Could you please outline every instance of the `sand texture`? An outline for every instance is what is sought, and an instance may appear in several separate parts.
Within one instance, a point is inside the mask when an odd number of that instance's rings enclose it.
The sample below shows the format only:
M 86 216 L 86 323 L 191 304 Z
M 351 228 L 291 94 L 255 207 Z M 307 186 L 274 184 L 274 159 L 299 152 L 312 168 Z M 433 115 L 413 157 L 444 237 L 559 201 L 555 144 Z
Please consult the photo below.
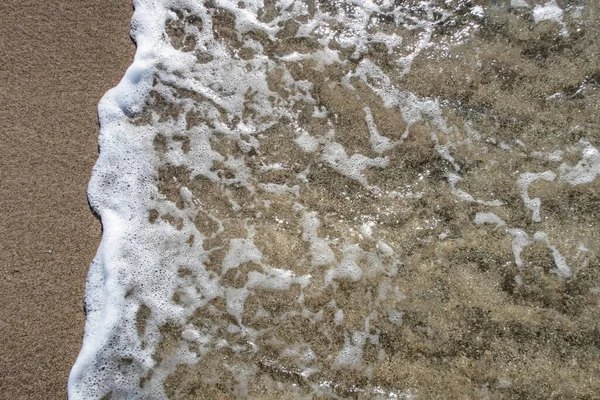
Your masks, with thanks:
M 107 293 L 122 306 L 114 320 L 100 319 L 107 340 L 96 347 L 73 391 L 83 398 L 165 398 L 178 399 L 397 398 L 442 399 L 597 399 L 600 392 L 600 233 L 597 220 L 600 207 L 600 50 L 600 10 L 597 1 L 502 2 L 448 1 L 430 9 L 426 2 L 396 2 L 397 9 L 371 13 L 362 25 L 355 22 L 366 12 L 361 6 L 330 0 L 314 1 L 296 15 L 271 1 L 258 11 L 245 1 L 225 5 L 208 0 L 194 9 L 172 6 L 157 48 L 157 61 L 140 108 L 128 108 L 121 122 L 126 130 L 103 125 L 103 144 L 119 139 L 118 146 L 104 146 L 90 193 L 96 208 L 135 198 L 128 226 L 105 259 L 122 274 L 102 274 L 101 284 L 118 282 L 126 290 Z M 83 283 L 101 232 L 86 202 L 85 190 L 96 155 L 95 107 L 102 94 L 119 80 L 130 61 L 133 48 L 126 35 L 131 11 L 127 2 L 70 5 L 67 1 L 37 8 L 13 1 L 2 6 L 1 155 L 1 231 L 0 398 L 63 398 L 67 375 L 81 344 Z M 242 32 L 244 14 L 254 12 L 262 25 Z M 262 27 L 276 20 L 278 33 L 271 38 Z M 104 201 L 100 187 L 116 201 Z
M 68 374 L 80 348 L 84 321 L 82 299 L 86 274 L 100 239 L 100 225 L 89 210 L 86 197 L 86 189 L 92 167 L 97 157 L 97 103 L 105 91 L 116 85 L 131 61 L 134 50 L 128 34 L 132 8 L 128 0 L 51 1 L 5 0 L 0 3 L 0 214 L 0 399 L 59 399 L 65 397 Z

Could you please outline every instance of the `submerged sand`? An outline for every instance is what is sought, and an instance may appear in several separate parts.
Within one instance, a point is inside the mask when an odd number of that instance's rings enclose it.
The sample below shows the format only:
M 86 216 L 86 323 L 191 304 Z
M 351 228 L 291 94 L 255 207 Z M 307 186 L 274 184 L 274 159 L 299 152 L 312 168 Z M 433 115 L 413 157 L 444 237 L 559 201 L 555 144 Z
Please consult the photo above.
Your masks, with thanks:
M 272 2 L 256 16 L 266 25 L 278 17 L 280 29 L 273 39 L 259 27 L 239 31 L 242 2 L 222 8 L 208 1 L 200 11 L 175 7 L 165 29 L 172 47 L 198 60 L 189 70 L 159 62 L 145 108 L 123 120 L 140 141 L 156 187 L 155 195 L 142 199 L 141 231 L 163 251 L 152 253 L 120 282 L 128 289 L 122 301 L 130 304 L 110 336 L 128 346 L 101 349 L 90 368 L 111 367 L 128 382 L 119 388 L 108 375 L 98 387 L 108 397 L 131 391 L 162 392 L 174 399 L 219 398 L 386 398 L 418 396 L 422 398 L 594 398 L 599 391 L 600 283 L 597 213 L 599 202 L 599 11 L 594 1 L 566 7 L 558 20 L 557 4 L 496 3 L 477 8 L 472 2 L 446 2 L 433 11 L 415 2 L 403 3 L 402 19 L 392 10 L 371 14 L 366 32 L 357 33 L 353 21 L 364 10 L 346 3 L 317 1 L 295 19 Z M 364 39 L 369 34 L 402 36 L 402 47 Z M 264 75 L 252 75 L 259 84 L 246 88 L 249 78 L 230 86 L 228 80 L 262 71 Z M 326 51 L 334 52 L 342 60 L 322 66 Z M 236 115 L 229 100 L 243 97 L 243 111 Z M 117 174 L 105 173 L 97 179 L 110 188 Z M 344 37 L 358 38 L 353 46 L 344 46 Z M 136 247 L 123 245 L 123 258 Z M 428 46 L 415 51 L 429 33 Z M 307 29 L 317 19 L 322 29 Z M 410 20 L 427 21 L 411 28 Z

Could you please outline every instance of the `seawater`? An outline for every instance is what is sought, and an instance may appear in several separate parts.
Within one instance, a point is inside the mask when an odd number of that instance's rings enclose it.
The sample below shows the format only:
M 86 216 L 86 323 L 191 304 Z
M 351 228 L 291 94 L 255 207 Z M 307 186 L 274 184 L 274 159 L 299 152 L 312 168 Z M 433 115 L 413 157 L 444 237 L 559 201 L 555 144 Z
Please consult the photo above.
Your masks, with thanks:
M 100 153 L 89 187 L 89 202 L 102 220 L 103 238 L 88 275 L 85 301 L 87 316 L 84 343 L 69 380 L 70 399 L 369 398 L 509 398 L 592 397 L 599 392 L 600 316 L 599 212 L 600 138 L 600 8 L 595 1 L 307 1 L 137 0 L 131 28 L 138 52 L 119 86 L 108 92 L 99 103 Z

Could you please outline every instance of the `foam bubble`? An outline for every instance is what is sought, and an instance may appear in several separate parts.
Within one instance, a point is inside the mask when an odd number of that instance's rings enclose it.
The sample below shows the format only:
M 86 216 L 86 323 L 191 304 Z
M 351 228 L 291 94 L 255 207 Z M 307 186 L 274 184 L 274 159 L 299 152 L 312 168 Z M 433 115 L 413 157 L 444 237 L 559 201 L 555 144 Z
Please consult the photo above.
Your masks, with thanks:
M 551 21 L 555 22 L 561 26 L 561 35 L 565 36 L 569 33 L 563 20 L 563 11 L 557 4 L 555 0 L 552 0 L 543 5 L 536 5 L 533 9 L 533 17 L 536 24 L 542 21 Z

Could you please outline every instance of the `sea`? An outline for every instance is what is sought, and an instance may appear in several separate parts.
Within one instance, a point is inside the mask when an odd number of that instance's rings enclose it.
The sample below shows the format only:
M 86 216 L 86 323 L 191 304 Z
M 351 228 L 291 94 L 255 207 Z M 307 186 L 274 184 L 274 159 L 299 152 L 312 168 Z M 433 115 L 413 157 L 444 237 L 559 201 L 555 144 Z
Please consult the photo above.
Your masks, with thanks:
M 68 380 L 69 399 L 594 399 L 600 391 L 600 4 L 595 0 L 276 0 L 135 0 L 130 33 L 138 49 L 120 84 L 106 93 L 99 104 L 99 155 L 88 189 L 89 204 L 102 221 L 102 240 L 89 271 L 85 295 L 86 324 L 83 345 Z

